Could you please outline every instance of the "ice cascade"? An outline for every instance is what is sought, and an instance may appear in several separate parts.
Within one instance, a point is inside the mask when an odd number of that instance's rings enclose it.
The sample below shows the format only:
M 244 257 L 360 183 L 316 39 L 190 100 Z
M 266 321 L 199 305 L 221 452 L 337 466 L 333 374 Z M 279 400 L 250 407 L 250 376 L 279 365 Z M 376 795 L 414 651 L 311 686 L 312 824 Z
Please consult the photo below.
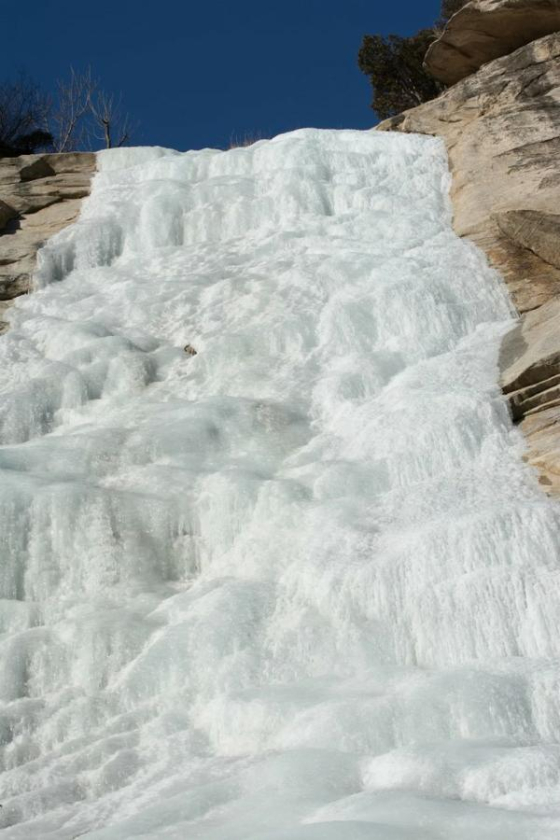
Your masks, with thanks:
M 0 341 L 0 754 L 0 827 L 3 840 L 499 840 L 556 840 L 560 835 L 560 515 L 522 459 L 523 445 L 497 386 L 498 344 L 513 315 L 504 285 L 479 252 L 452 232 L 446 154 L 437 139 L 373 132 L 300 130 L 246 148 L 180 153 L 158 148 L 100 152 L 99 170 L 78 222 L 49 241 L 40 254 L 36 291 L 11 310 L 11 329 Z

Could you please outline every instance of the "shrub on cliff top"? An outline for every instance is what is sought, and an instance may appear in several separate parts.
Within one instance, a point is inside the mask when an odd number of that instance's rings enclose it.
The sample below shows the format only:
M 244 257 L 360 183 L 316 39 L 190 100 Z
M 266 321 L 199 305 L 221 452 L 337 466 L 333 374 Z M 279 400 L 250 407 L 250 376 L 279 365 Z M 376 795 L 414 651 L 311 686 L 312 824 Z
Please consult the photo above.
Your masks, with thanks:
M 370 78 L 373 90 L 373 98 L 371 106 L 382 120 L 437 97 L 444 90 L 445 86 L 433 78 L 423 67 L 423 60 L 430 44 L 438 37 L 440 29 L 452 15 L 468 2 L 468 0 L 443 0 L 441 8 L 441 17 L 432 27 L 423 29 L 408 38 L 393 34 L 386 36 L 378 34 L 364 36 L 358 57 L 359 68 Z
M 359 68 L 369 76 L 373 89 L 372 107 L 382 120 L 436 97 L 444 87 L 423 69 L 423 59 L 428 48 L 435 38 L 433 29 L 424 29 L 408 39 L 394 34 L 386 37 L 379 35 L 366 35 L 363 40 L 358 59 Z
M 441 17 L 444 22 L 446 21 L 454 14 L 466 4 L 470 0 L 442 0 L 441 9 Z

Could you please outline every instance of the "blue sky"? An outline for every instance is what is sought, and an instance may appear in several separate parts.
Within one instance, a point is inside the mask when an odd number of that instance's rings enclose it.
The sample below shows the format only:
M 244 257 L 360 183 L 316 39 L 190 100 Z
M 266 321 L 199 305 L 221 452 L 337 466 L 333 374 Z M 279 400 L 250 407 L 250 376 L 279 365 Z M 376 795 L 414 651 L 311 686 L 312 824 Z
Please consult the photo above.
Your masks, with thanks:
M 140 125 L 135 138 L 137 143 L 181 148 L 226 147 L 232 138 L 256 134 L 269 136 L 301 126 L 367 128 L 374 123 L 368 80 L 357 69 L 356 56 L 363 34 L 376 32 L 408 34 L 430 23 L 439 15 L 439 0 L 405 0 L 395 3 L 372 0 L 239 0 L 232 2 L 157 0 L 143 4 L 141 0 L 98 0 L 94 3 L 77 0 L 30 0 L 23 2 L 0 0 L 2 47 L 0 54 L 0 79 L 10 75 L 15 68 L 23 68 L 47 89 L 73 65 L 78 70 L 90 65 L 107 90 L 122 92 L 124 103 Z

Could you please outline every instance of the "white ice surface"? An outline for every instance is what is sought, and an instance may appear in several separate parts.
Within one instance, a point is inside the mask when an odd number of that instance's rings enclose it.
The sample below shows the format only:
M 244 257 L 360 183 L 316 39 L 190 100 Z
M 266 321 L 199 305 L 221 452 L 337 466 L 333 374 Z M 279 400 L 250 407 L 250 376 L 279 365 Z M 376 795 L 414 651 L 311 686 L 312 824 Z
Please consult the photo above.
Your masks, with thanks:
M 502 284 L 478 251 L 452 233 L 446 156 L 439 140 L 371 132 L 303 130 L 225 153 L 132 149 L 99 154 L 101 170 L 79 221 L 46 244 L 37 275 L 39 290 L 12 309 L 12 330 L 0 340 L 0 529 L 3 547 L 0 575 L 0 739 L 4 772 L 0 779 L 0 824 L 4 840 L 557 840 L 560 835 L 560 633 L 559 514 L 521 460 L 522 445 L 496 385 L 498 344 L 512 311 Z

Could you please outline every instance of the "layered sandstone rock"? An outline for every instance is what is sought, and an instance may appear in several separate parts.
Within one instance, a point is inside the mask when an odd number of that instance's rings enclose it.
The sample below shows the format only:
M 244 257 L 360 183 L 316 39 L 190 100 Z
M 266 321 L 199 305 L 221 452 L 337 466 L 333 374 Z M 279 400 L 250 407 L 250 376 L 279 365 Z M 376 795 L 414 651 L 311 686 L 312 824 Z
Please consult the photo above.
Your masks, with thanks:
M 37 252 L 46 240 L 75 219 L 79 212 L 82 199 L 89 194 L 91 180 L 95 169 L 95 155 L 91 153 L 67 153 L 44 155 L 26 155 L 13 158 L 0 158 L 0 318 L 14 298 L 29 291 Z M 0 319 L 0 332 L 4 331 L 8 326 Z
M 470 237 L 488 253 L 509 284 L 515 304 L 521 313 L 535 308 L 560 295 L 560 259 L 555 263 L 553 230 L 559 208 L 560 184 L 560 33 L 555 33 L 487 65 L 474 75 L 453 86 L 437 99 L 381 123 L 380 129 L 424 133 L 443 137 L 447 145 L 453 177 L 452 192 L 455 228 L 460 235 Z M 528 234 L 532 244 L 528 248 Z
M 516 329 L 505 341 L 501 360 L 503 384 L 515 420 L 521 423 L 529 444 L 528 459 L 541 470 L 541 482 L 560 495 L 560 33 L 554 33 L 492 62 L 446 91 L 441 97 L 380 124 L 379 129 L 424 133 L 443 137 L 447 145 L 453 177 L 452 192 L 455 230 L 481 247 L 505 279 L 522 320 Z
M 429 49 L 425 59 L 425 66 L 433 76 L 448 85 L 454 84 L 475 72 L 483 65 L 499 57 L 510 54 L 519 48 L 544 36 L 560 30 L 560 0 L 471 0 L 451 18 L 441 36 Z

